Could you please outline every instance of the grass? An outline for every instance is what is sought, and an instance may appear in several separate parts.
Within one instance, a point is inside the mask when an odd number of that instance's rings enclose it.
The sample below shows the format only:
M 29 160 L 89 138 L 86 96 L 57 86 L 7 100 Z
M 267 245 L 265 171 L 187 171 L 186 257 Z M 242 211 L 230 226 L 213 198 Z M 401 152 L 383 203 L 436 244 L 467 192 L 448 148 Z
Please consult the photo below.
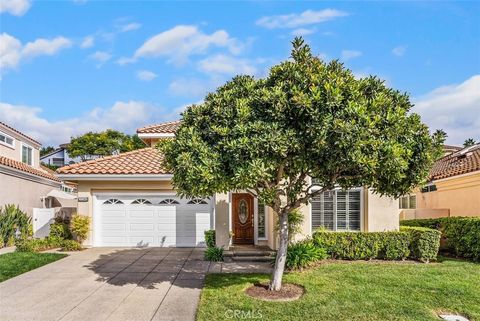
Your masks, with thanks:
M 17 252 L 13 252 L 0 255 L 0 283 L 8 279 L 29 271 L 52 262 L 56 261 L 67 256 L 66 254 L 48 253 L 39 253 Z
M 248 297 L 243 290 L 257 282 L 268 281 L 269 275 L 253 274 L 212 274 L 207 276 L 206 283 L 202 293 L 197 317 L 199 321 L 209 321 L 230 319 L 265 320 L 430 320 L 439 320 L 435 313 L 442 312 L 455 312 L 474 320 L 480 321 L 480 265 L 470 262 L 451 259 L 443 259 L 439 263 L 422 264 L 410 262 L 331 262 L 320 265 L 307 271 L 285 274 L 284 281 L 304 285 L 307 293 L 300 299 L 293 302 L 265 302 Z

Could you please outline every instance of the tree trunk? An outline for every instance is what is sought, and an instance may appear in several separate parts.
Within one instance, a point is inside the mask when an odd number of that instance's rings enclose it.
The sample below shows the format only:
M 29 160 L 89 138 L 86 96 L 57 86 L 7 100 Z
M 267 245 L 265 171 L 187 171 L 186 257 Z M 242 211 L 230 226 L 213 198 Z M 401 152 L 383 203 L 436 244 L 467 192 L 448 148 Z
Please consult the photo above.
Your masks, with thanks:
M 277 253 L 274 270 L 272 275 L 272 279 L 270 285 L 269 290 L 273 291 L 277 291 L 281 290 L 282 285 L 282 281 L 286 260 L 287 251 L 288 243 L 288 213 L 279 214 L 279 221 L 280 227 L 279 231 L 280 235 L 279 246 Z

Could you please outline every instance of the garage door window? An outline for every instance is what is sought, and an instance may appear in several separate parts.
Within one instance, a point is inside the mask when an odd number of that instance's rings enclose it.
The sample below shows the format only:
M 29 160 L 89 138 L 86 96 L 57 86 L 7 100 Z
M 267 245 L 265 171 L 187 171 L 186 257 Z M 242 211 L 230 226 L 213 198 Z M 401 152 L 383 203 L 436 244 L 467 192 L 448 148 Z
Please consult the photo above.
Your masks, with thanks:
M 172 205 L 179 204 L 179 202 L 173 199 L 165 199 L 161 201 L 158 203 L 161 205 Z
M 194 199 L 190 200 L 187 204 L 208 204 L 208 202 L 206 200 L 202 199 Z
M 121 200 L 112 198 L 113 199 L 109 199 L 103 202 L 103 204 L 123 204 L 123 202 Z
M 149 200 L 141 198 L 139 199 L 134 200 L 131 204 L 135 204 L 139 205 L 144 204 L 152 204 Z

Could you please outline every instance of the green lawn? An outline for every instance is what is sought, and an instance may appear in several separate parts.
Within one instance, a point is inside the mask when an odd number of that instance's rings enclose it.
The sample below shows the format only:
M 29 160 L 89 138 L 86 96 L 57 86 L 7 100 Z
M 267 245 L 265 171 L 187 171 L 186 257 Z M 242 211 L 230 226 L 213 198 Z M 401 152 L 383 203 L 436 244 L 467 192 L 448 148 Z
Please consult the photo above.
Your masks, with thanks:
M 198 321 L 209 321 L 230 319 L 265 320 L 432 320 L 439 320 L 434 312 L 447 311 L 460 313 L 473 320 L 480 321 L 480 264 L 463 261 L 447 259 L 441 262 L 427 264 L 388 262 L 338 262 L 326 263 L 307 271 L 286 274 L 284 281 L 303 285 L 307 293 L 299 300 L 292 302 L 267 302 L 256 300 L 245 295 L 244 289 L 259 281 L 268 281 L 269 275 L 250 275 L 216 274 L 208 275 L 202 295 L 197 316 Z
M 35 253 L 17 252 L 13 252 L 0 255 L 0 282 L 37 268 L 60 259 L 66 256 L 66 254 L 48 253 Z

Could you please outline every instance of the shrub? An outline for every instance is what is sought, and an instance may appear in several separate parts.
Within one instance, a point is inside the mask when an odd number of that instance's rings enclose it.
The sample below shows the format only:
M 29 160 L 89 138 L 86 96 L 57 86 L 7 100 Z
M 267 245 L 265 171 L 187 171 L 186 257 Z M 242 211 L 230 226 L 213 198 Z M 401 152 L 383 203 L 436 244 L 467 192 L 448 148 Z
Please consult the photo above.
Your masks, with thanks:
M 16 241 L 16 251 L 21 252 L 38 252 L 56 248 L 61 247 L 63 240 L 53 237 L 47 237 L 43 239 L 20 239 Z
M 66 240 L 73 238 L 70 230 L 68 224 L 64 223 L 54 223 L 50 225 L 50 229 L 49 236 L 51 237 L 55 237 Z
M 386 259 L 389 260 L 401 260 L 407 258 L 409 254 L 409 234 L 405 232 L 346 232 L 316 231 L 313 236 L 314 244 L 318 247 L 325 248 L 328 254 L 333 258 L 352 260 Z
M 76 241 L 72 240 L 63 240 L 61 243 L 61 251 L 79 251 L 83 249 L 81 245 L 81 244 Z
M 220 247 L 209 247 L 205 250 L 204 255 L 204 256 L 206 260 L 216 262 L 223 261 L 223 253 L 224 249 Z
M 216 246 L 216 237 L 215 230 L 206 230 L 205 232 L 204 230 L 205 241 L 206 245 L 208 248 L 212 248 Z
M 288 246 L 286 261 L 285 265 L 289 270 L 305 268 L 315 263 L 328 257 L 327 252 L 324 248 L 319 247 L 315 246 L 311 240 L 306 241 L 302 241 L 292 244 Z
M 76 214 L 72 217 L 71 224 L 71 230 L 80 244 L 87 238 L 90 226 L 90 217 Z
M 4 209 L 0 209 L 0 247 L 6 246 L 13 245 L 16 235 L 17 227 L 20 232 L 20 238 L 27 238 L 33 234 L 33 228 L 31 222 L 31 218 L 27 214 L 20 210 L 17 206 L 11 204 L 9 205 L 5 205 Z
M 399 229 L 410 234 L 410 257 L 419 260 L 423 262 L 428 262 L 436 259 L 439 251 L 441 233 L 438 230 L 422 227 L 404 226 Z
M 459 257 L 468 258 L 478 261 L 480 261 L 480 217 L 447 217 L 445 218 L 430 219 L 408 220 L 402 221 L 399 223 L 403 226 L 417 226 L 434 228 L 438 230 L 442 233 L 442 237 L 445 241 L 445 245 L 446 249 L 453 252 Z

